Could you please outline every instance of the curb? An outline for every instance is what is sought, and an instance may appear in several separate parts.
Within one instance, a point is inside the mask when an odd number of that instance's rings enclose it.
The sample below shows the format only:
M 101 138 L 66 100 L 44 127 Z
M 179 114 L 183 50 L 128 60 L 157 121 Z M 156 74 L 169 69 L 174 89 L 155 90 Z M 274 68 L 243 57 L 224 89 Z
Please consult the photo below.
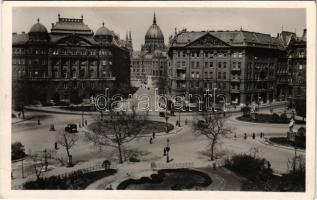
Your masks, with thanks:
M 266 143 L 263 141 L 259 140 L 259 142 L 265 145 L 269 145 L 274 147 L 279 148 L 290 150 L 292 150 L 293 152 L 294 148 L 292 147 L 291 147 L 283 145 L 279 145 L 268 140 L 270 139 L 266 138 L 264 139 L 267 139 L 268 143 Z M 295 150 L 303 153 L 306 153 L 306 150 L 300 149 L 296 148 L 298 149 Z

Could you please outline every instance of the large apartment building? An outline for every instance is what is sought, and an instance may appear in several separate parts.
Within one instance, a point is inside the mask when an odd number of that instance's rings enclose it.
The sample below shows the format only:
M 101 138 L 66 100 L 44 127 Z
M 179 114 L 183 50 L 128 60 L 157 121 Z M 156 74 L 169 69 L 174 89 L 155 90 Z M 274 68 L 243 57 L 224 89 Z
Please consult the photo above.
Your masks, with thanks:
M 113 31 L 108 29 L 104 24 L 94 33 L 84 22 L 83 16 L 77 19 L 73 18 L 63 18 L 58 15 L 58 21 L 52 25 L 50 33 L 45 26 L 40 23 L 39 19 L 30 29 L 28 33 L 13 33 L 12 37 L 13 41 L 12 46 L 12 72 L 13 84 L 16 86 L 23 86 L 24 90 L 28 88 L 32 90 L 28 96 L 30 101 L 36 100 L 44 102 L 53 98 L 68 99 L 74 90 L 80 96 L 86 98 L 98 93 L 104 92 L 104 88 L 111 88 L 115 85 L 121 83 L 130 84 L 130 54 L 132 47 L 131 41 L 125 41 L 120 39 L 118 35 Z
M 188 31 L 185 29 L 175 34 L 171 39 L 168 54 L 170 59 L 169 64 L 170 91 L 172 95 L 182 95 L 185 97 L 189 95 L 200 94 L 207 90 L 214 90 L 216 87 L 216 93 L 225 96 L 225 100 L 227 104 L 239 104 L 244 105 L 254 101 L 266 103 L 276 101 L 276 72 L 279 62 L 279 58 L 285 54 L 285 49 L 276 38 L 272 37 L 268 34 L 240 30 L 230 31 Z

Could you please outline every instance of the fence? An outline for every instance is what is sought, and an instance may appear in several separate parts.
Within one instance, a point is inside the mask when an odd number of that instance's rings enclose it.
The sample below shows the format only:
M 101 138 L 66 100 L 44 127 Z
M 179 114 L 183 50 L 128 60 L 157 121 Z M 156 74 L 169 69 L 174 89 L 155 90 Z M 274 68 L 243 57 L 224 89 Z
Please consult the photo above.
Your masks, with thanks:
M 100 162 L 96 164 L 88 167 L 80 168 L 75 170 L 69 171 L 65 173 L 55 174 L 49 174 L 49 175 L 44 172 L 43 177 L 43 178 L 47 178 L 51 176 L 59 176 L 62 178 L 66 178 L 79 171 L 83 172 L 83 174 L 89 173 L 95 171 L 101 170 L 105 168 L 102 162 Z M 24 183 L 20 184 L 11 186 L 12 190 L 22 190 L 23 188 Z M 112 163 L 110 166 L 110 169 L 117 169 L 117 167 L 116 163 Z M 30 181 L 33 179 L 29 179 L 24 182 L 28 181 Z M 32 174 L 33 175 L 35 175 L 34 171 Z M 49 172 L 48 170 L 47 172 Z

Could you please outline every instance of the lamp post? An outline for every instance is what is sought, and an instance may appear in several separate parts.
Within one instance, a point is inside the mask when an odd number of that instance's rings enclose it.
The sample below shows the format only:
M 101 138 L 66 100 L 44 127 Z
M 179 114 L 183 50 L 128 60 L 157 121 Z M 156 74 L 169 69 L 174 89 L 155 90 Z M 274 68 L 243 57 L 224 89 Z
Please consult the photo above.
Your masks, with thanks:
M 165 150 L 166 148 L 166 161 L 168 164 L 169 160 L 169 153 L 170 149 L 169 144 L 169 140 L 167 137 L 167 144 Z
M 178 126 L 181 127 L 180 122 L 180 108 L 179 110 L 179 115 Z
M 82 128 L 84 125 L 84 109 L 83 104 L 81 104 L 82 112 L 81 116 L 82 120 Z
M 216 99 L 216 96 L 215 96 L 217 88 L 213 88 L 213 98 L 214 96 L 213 101 L 213 111 L 215 111 L 215 107 L 216 101 L 215 103 Z
M 44 152 L 44 159 L 45 171 L 47 171 L 48 164 L 47 159 L 47 150 L 46 149 L 42 152 Z

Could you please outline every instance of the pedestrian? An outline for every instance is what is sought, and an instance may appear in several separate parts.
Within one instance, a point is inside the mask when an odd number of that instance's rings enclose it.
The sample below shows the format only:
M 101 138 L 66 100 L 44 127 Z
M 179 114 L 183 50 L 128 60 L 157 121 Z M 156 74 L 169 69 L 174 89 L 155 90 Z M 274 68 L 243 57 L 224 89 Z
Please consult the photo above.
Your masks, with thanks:
M 187 125 L 188 121 L 186 117 L 185 121 L 185 125 Z
M 56 150 L 58 149 L 58 145 L 56 141 L 54 144 L 55 151 Z
M 166 156 L 166 148 L 163 148 L 163 156 Z
M 153 143 L 152 139 L 153 140 L 151 136 L 149 141 L 151 145 Z
M 263 133 L 261 131 L 260 136 L 261 139 L 263 137 Z
M 255 139 L 255 133 L 252 134 L 252 139 Z
M 236 140 L 237 137 L 236 134 L 235 132 L 234 139 Z
M 246 141 L 247 137 L 247 134 L 245 132 L 244 134 L 244 138 Z
M 152 135 L 153 139 L 155 139 L 155 132 L 153 132 Z
M 87 120 L 85 120 L 85 124 L 87 127 Z
M 40 120 L 38 120 L 38 125 L 40 125 Z

